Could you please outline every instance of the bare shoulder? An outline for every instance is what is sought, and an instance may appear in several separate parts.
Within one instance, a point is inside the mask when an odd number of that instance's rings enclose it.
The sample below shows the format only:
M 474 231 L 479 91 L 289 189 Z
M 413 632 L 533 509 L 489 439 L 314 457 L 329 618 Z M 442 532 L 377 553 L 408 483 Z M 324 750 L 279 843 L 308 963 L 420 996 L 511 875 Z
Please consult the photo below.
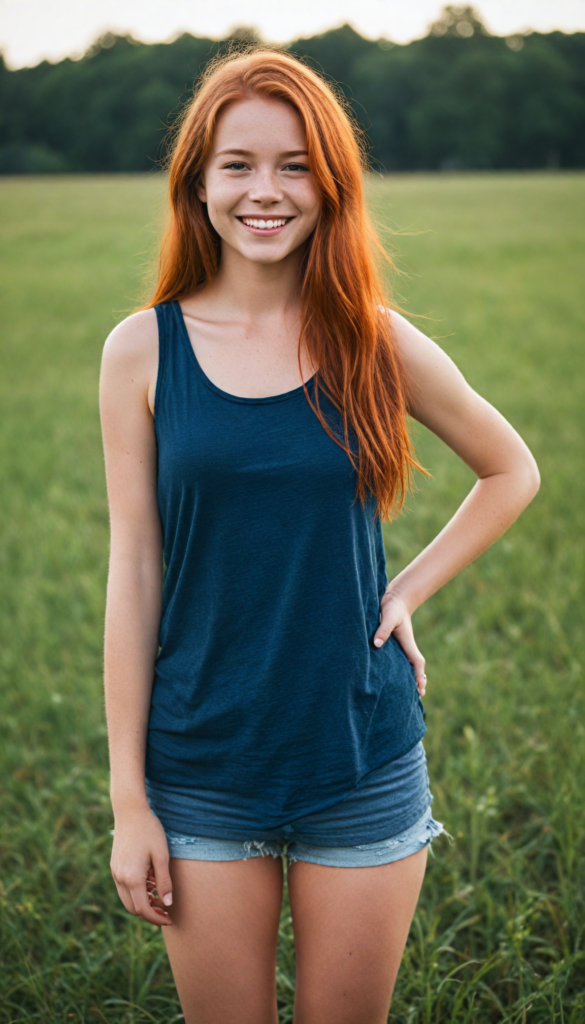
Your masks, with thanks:
M 103 349 L 101 375 L 101 391 L 113 391 L 120 397 L 125 393 L 144 396 L 152 412 L 158 365 L 158 326 L 156 312 L 153 308 L 136 312 L 125 318 L 111 331 L 106 340 Z
M 400 355 L 406 378 L 409 412 L 416 418 L 426 423 L 431 409 L 437 409 L 443 406 L 452 410 L 458 405 L 473 400 L 476 394 L 467 382 L 459 369 L 447 353 L 435 342 L 397 312 L 388 310 L 391 322 L 392 336 Z
M 395 311 L 388 310 L 391 321 L 393 337 L 397 344 L 403 363 L 411 384 L 415 384 L 422 379 L 436 378 L 437 373 L 454 373 L 463 381 L 463 376 L 453 361 L 443 349 L 434 341 L 411 323 L 403 316 Z
M 109 334 L 104 345 L 104 358 L 112 362 L 124 363 L 145 360 L 158 353 L 158 327 L 156 313 L 154 307 L 131 314 L 120 322 Z

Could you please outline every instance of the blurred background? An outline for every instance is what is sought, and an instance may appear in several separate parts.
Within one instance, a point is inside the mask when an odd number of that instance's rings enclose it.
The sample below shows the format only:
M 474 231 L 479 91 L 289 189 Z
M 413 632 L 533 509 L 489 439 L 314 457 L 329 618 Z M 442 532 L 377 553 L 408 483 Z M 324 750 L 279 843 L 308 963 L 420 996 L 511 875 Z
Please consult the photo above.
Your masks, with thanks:
M 475 6 L 442 6 L 432 0 L 299 0 L 295 4 L 130 0 L 0 0 L 0 576 L 0 949 L 0 1023 L 94 1021 L 169 1024 L 182 1019 L 160 931 L 125 913 L 109 873 L 112 822 L 102 690 L 103 620 L 108 557 L 108 520 L 97 399 L 100 356 L 106 334 L 149 294 L 166 207 L 165 157 L 169 127 L 191 97 L 194 82 L 211 55 L 252 38 L 278 42 L 309 61 L 345 94 L 364 133 L 372 167 L 366 177 L 367 203 L 396 268 L 388 277 L 389 294 L 453 357 L 473 386 L 506 415 L 530 445 L 542 471 L 541 493 L 507 535 L 421 608 L 415 618 L 416 639 L 427 658 L 427 748 L 435 813 L 454 838 L 436 841 L 388 1020 L 402 1024 L 581 1024 L 585 1019 L 585 852 L 583 634 L 583 370 L 585 235 L 585 5 L 582 0 L 482 0 Z M 419 458 L 433 475 L 420 479 L 401 517 L 383 528 L 391 577 L 435 536 L 473 485 L 473 474 L 427 430 L 411 424 Z M 286 898 L 280 928 L 277 978 L 280 1024 L 293 1021 L 294 943 Z
M 386 171 L 582 167 L 585 162 L 585 33 L 555 30 L 555 14 L 570 23 L 578 10 L 585 30 L 585 3 L 534 4 L 548 31 L 530 31 L 523 20 L 530 11 L 531 4 L 507 2 L 507 34 L 495 34 L 481 11 L 465 6 L 444 8 L 425 26 L 424 14 L 435 6 L 421 2 L 418 20 L 411 17 L 418 4 L 409 4 L 410 16 L 407 20 L 398 5 L 375 0 L 360 4 L 344 3 L 360 17 L 317 34 L 278 40 L 340 84 L 368 138 L 374 166 Z M 64 0 L 52 4 L 3 0 L 5 61 L 0 67 L 1 126 L 0 167 L 1 173 L 128 172 L 154 170 L 165 149 L 165 127 L 189 97 L 196 74 L 222 45 L 194 27 L 216 21 L 223 4 L 213 5 L 215 18 L 195 16 L 200 4 L 169 4 L 163 31 L 191 11 L 192 32 L 175 31 L 169 42 L 146 42 L 143 37 L 150 29 L 147 4 L 120 4 L 114 23 L 128 24 L 131 31 L 109 28 L 85 46 L 88 20 L 103 28 L 103 4 L 83 4 L 84 18 L 73 17 L 75 5 Z M 249 14 L 257 6 L 262 25 L 231 28 L 226 39 L 263 38 L 262 23 L 277 31 L 316 20 L 300 4 L 281 24 L 266 5 L 252 3 L 238 12 Z M 486 11 L 502 16 L 504 4 L 485 2 Z M 392 28 L 416 35 L 408 41 L 397 41 Z M 62 53 L 63 42 L 82 49 L 73 57 Z M 375 36 L 383 21 L 388 32 Z

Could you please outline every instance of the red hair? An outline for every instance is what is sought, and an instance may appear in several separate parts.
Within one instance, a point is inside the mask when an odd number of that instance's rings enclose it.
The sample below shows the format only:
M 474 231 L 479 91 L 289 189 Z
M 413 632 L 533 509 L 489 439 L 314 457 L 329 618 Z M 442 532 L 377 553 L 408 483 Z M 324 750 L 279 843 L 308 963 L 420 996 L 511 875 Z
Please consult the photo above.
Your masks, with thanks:
M 170 159 L 170 220 L 162 243 L 157 288 L 146 308 L 190 294 L 217 274 L 220 257 L 220 240 L 196 192 L 196 183 L 210 153 L 217 117 L 226 105 L 259 94 L 287 102 L 297 110 L 305 129 L 310 170 L 321 199 L 320 219 L 306 244 L 301 273 L 301 327 L 298 362 L 303 341 L 316 368 L 313 404 L 305 385 L 306 397 L 325 430 L 347 453 L 357 471 L 357 497 L 364 503 L 370 491 L 376 498 L 376 513 L 387 519 L 400 510 L 414 468 L 421 468 L 414 458 L 406 426 L 405 378 L 393 339 L 378 263 L 381 258 L 392 266 L 371 224 L 364 201 L 363 174 L 368 165 L 359 130 L 329 85 L 300 60 L 275 48 L 260 47 L 213 59 L 203 73 L 198 90 L 182 118 Z M 343 417 L 344 438 L 335 437 L 318 404 L 321 388 Z M 349 444 L 349 427 L 356 434 L 360 451 L 357 460 Z

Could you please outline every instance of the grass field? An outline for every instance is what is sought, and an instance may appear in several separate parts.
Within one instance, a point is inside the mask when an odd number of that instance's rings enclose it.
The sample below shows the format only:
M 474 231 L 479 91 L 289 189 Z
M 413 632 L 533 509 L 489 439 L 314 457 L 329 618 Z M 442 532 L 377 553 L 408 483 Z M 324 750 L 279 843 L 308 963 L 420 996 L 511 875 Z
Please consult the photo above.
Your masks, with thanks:
M 389 1018 L 401 1024 L 581 1024 L 585 1019 L 585 760 L 584 695 L 580 664 L 584 624 L 580 588 L 583 575 L 583 310 L 580 293 L 585 262 L 585 175 L 581 174 L 403 175 L 370 184 L 372 206 L 385 229 L 401 268 L 396 297 L 427 320 L 415 321 L 453 356 L 473 386 L 505 414 L 533 448 L 542 473 L 541 493 L 504 539 L 417 612 L 414 628 L 428 664 L 427 740 L 435 813 L 455 839 L 436 841 Z M 134 305 L 162 215 L 163 185 L 155 177 L 4 179 L 0 185 L 2 329 L 1 357 L 0 498 L 3 543 L 0 551 L 1 789 L 0 881 L 2 969 L 0 973 L 0 1022 L 158 1022 L 182 1019 L 160 931 L 125 913 L 108 871 L 112 821 L 109 800 L 101 673 L 108 528 L 97 400 L 99 358 L 105 335 Z M 420 459 L 434 476 L 421 480 L 404 516 L 386 528 L 389 573 L 398 570 L 439 530 L 473 483 L 472 473 L 420 427 L 415 432 Z M 294 962 L 291 921 L 283 906 L 278 974 L 281 1024 L 292 1021 Z

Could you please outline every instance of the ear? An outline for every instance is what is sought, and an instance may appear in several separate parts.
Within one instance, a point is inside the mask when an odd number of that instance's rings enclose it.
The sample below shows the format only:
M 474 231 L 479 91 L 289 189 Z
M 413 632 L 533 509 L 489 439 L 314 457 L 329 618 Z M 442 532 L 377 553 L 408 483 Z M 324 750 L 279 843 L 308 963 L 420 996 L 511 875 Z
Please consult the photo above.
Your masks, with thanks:
M 207 201 L 207 197 L 204 179 L 203 173 L 201 173 L 198 178 L 196 182 L 196 191 L 197 195 L 201 202 L 206 203 Z

